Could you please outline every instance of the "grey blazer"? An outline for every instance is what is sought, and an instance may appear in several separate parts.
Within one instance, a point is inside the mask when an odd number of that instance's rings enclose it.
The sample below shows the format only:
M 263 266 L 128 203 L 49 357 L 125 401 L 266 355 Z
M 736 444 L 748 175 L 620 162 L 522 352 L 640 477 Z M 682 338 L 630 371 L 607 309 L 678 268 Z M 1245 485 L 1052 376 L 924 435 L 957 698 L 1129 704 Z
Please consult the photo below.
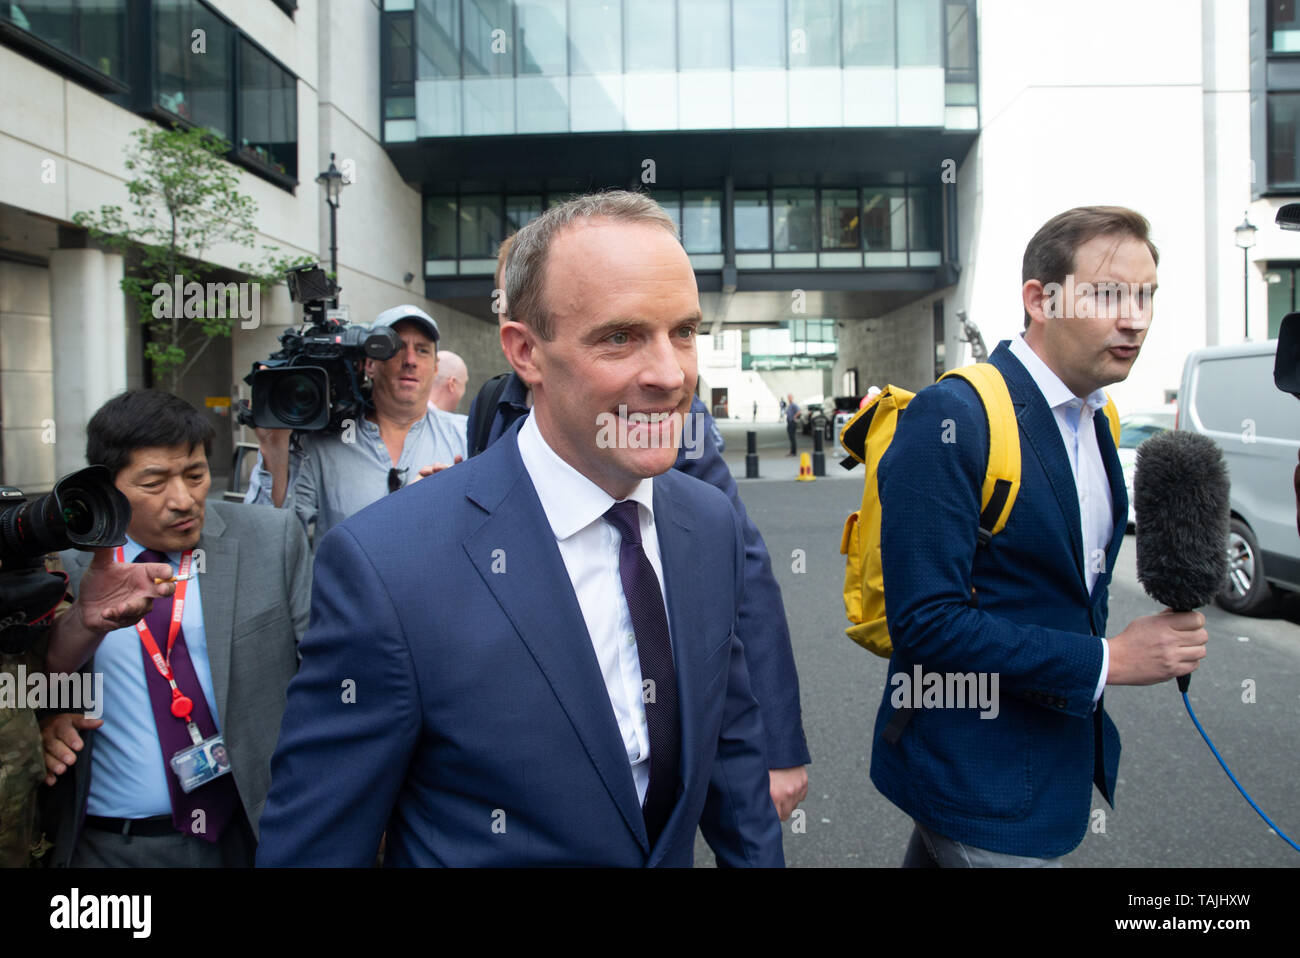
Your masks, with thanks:
M 297 644 L 307 629 L 310 607 L 311 555 L 304 529 L 292 511 L 207 500 L 199 546 L 204 552 L 204 570 L 201 574 L 202 608 L 216 705 L 232 766 L 232 775 L 255 836 L 270 784 L 270 759 L 276 745 L 289 682 L 298 667 Z M 66 866 L 79 839 L 89 791 L 94 731 L 82 733 L 85 745 L 76 762 L 51 791 L 46 813 L 56 816 L 54 865 Z M 74 595 L 90 559 L 90 553 L 67 551 L 61 554 Z M 114 717 L 105 713 L 103 720 L 108 724 Z

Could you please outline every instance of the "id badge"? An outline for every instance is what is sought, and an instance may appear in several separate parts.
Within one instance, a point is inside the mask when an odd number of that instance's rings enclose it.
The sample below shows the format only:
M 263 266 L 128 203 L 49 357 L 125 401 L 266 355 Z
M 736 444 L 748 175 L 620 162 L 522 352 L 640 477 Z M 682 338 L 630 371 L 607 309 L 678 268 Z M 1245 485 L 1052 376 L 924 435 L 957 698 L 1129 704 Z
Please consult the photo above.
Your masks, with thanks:
M 171 768 L 178 778 L 183 792 L 188 793 L 214 779 L 231 771 L 231 767 L 223 737 L 219 734 L 179 751 L 170 760 Z

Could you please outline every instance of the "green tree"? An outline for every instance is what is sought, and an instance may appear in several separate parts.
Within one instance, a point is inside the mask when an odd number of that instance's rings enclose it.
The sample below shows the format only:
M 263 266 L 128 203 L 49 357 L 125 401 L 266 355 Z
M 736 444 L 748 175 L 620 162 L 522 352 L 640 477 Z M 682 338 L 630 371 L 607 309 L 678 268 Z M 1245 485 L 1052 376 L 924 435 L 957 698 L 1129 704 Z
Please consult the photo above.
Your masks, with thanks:
M 89 231 L 95 241 L 134 257 L 121 284 L 149 333 L 146 351 L 157 384 L 176 392 L 180 381 L 215 339 L 229 337 L 237 316 L 220 297 L 198 299 L 184 294 L 190 283 L 201 284 L 220 268 L 205 261 L 204 256 L 225 243 L 254 251 L 256 202 L 238 191 L 241 173 L 225 159 L 231 146 L 222 137 L 202 128 L 172 129 L 150 126 L 134 130 L 124 166 L 134 177 L 126 182 L 131 210 L 107 204 L 95 212 L 76 212 L 72 221 Z M 312 261 L 310 257 L 280 257 L 278 247 L 263 245 L 260 264 L 239 263 L 249 282 L 266 288 L 281 280 L 285 266 Z M 171 290 L 181 283 L 180 301 L 191 300 L 189 307 L 176 316 Z

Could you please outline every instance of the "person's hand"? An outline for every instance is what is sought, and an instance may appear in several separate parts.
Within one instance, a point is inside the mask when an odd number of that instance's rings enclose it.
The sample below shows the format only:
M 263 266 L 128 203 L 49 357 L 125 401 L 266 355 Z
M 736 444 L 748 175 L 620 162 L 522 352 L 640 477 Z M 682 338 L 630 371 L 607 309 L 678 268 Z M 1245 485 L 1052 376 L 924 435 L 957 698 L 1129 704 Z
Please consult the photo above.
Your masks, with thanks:
M 177 584 L 169 581 L 158 583 L 154 579 L 170 579 L 174 574 L 171 565 L 163 563 L 120 563 L 113 561 L 113 549 L 103 548 L 94 550 L 93 558 L 81 580 L 77 600 L 68 614 L 76 613 L 85 629 L 93 633 L 104 633 L 134 625 L 150 611 L 153 599 L 172 596 Z
M 806 798 L 808 789 L 808 780 L 805 766 L 799 766 L 785 769 L 773 769 L 769 771 L 770 796 L 781 821 L 786 821 L 802 801 Z
M 254 431 L 257 437 L 264 461 L 271 461 L 276 458 L 282 458 L 287 462 L 290 440 L 293 430 L 286 429 L 255 427 Z
M 454 458 L 453 463 L 450 465 L 443 463 L 435 463 L 421 468 L 417 477 L 412 480 L 412 484 L 420 479 L 449 468 L 453 465 L 463 462 L 463 457 L 458 454 Z
M 1151 685 L 1193 672 L 1207 653 L 1208 634 L 1204 627 L 1206 618 L 1199 612 L 1174 612 L 1168 611 L 1135 619 L 1117 636 L 1109 640 L 1109 665 L 1106 685 Z
M 58 776 L 62 775 L 76 760 L 76 753 L 84 748 L 84 743 L 77 730 L 98 729 L 103 723 L 103 719 L 93 719 L 74 713 L 63 713 L 45 717 L 40 723 L 43 751 L 47 774 L 44 781 L 47 786 L 55 785 Z

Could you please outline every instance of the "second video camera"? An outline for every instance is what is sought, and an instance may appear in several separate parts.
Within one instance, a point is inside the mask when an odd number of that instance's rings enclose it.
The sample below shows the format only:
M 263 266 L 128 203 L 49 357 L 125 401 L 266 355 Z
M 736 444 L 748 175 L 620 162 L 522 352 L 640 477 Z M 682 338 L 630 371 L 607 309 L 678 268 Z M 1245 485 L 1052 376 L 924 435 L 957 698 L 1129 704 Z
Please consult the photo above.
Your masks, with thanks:
M 344 420 L 356 420 L 362 417 L 369 396 L 360 384 L 359 362 L 366 358 L 386 361 L 401 349 L 401 339 L 391 328 L 350 325 L 326 315 L 326 304 L 337 294 L 337 287 L 317 264 L 288 269 L 286 277 L 291 299 L 304 307 L 305 327 L 286 330 L 280 337 L 281 348 L 255 367 L 245 380 L 252 388 L 251 408 L 246 407 L 239 413 L 239 422 L 257 427 L 330 432 L 342 431 Z

